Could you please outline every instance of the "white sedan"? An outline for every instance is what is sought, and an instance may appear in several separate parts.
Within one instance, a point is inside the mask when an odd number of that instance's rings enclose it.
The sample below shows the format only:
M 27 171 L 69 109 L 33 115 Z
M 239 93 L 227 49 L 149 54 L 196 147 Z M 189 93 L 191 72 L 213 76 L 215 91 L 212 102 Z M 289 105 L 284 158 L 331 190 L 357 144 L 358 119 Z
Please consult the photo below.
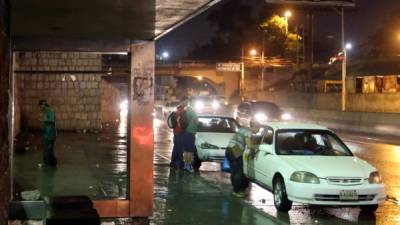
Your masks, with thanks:
M 193 165 L 194 169 L 200 168 L 201 162 L 206 161 L 221 161 L 224 159 L 226 147 L 227 147 L 230 140 L 239 128 L 239 126 L 234 118 L 228 116 L 220 115 L 216 115 L 200 114 L 198 117 L 199 125 L 199 129 L 196 135 L 196 142 L 195 140 L 196 150 L 195 159 Z
M 386 191 L 379 172 L 367 162 L 353 155 L 347 146 L 331 131 L 326 128 L 317 125 L 289 122 L 272 122 L 263 128 L 258 150 L 252 156 L 248 149 L 244 152 L 244 172 L 246 177 L 273 192 L 275 207 L 280 211 L 290 211 L 293 202 L 316 205 L 339 206 L 360 206 L 363 211 L 375 211 L 380 203 L 384 202 L 386 198 Z

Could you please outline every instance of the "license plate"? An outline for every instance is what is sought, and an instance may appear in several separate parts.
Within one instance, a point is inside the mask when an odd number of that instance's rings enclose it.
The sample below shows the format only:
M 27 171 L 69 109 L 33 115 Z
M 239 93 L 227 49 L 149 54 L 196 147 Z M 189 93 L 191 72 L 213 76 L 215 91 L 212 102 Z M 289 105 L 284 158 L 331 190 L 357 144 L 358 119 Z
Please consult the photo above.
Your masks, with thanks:
M 342 190 L 341 192 L 340 190 L 339 199 L 342 200 L 358 200 L 358 195 L 356 190 Z

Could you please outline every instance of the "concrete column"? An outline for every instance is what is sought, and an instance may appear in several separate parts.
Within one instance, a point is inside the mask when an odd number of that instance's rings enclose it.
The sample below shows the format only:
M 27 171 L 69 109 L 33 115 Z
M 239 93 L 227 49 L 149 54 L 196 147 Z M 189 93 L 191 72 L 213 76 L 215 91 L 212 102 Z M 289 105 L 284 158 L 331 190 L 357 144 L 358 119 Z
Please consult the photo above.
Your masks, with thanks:
M 152 114 L 154 102 L 154 81 L 155 59 L 155 43 L 145 41 L 131 45 L 131 60 L 130 95 L 130 154 L 129 158 L 130 178 L 129 186 L 130 212 L 130 216 L 135 217 L 148 217 L 152 215 L 153 187 L 153 138 L 154 134 L 153 129 L 153 119 Z
M 239 90 L 240 77 L 238 72 L 224 72 L 223 75 L 224 75 L 225 85 L 225 97 L 226 101 L 229 101 L 231 96 L 237 91 Z
M 9 162 L 11 161 L 9 151 L 9 141 L 14 139 L 10 136 L 9 121 L 10 116 L 7 116 L 11 111 L 9 98 L 10 84 L 9 76 L 10 77 L 9 67 L 10 63 L 10 46 L 9 23 L 10 19 L 9 15 L 10 9 L 10 5 L 8 0 L 0 0 L 0 158 L 2 159 L 0 165 L 0 225 L 7 224 L 8 202 L 10 198 L 11 189 L 10 172 L 10 166 Z

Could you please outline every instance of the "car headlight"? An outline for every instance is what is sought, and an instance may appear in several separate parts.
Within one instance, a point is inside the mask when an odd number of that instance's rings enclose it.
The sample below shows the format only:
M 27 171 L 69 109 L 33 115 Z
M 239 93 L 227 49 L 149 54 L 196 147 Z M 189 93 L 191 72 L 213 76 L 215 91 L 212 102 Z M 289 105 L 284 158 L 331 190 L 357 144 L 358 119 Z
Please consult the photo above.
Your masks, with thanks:
M 319 178 L 314 174 L 312 173 L 302 171 L 299 171 L 295 172 L 291 175 L 290 180 L 295 182 L 304 183 L 319 184 L 320 182 Z
M 195 109 L 199 110 L 203 108 L 204 107 L 204 103 L 202 101 L 199 101 L 195 102 Z
M 220 104 L 216 101 L 214 101 L 212 102 L 212 106 L 214 109 L 218 109 L 220 106 Z
M 257 113 L 256 115 L 255 113 L 254 119 L 259 122 L 264 121 L 266 121 L 268 118 L 265 114 L 261 113 Z
M 201 144 L 201 148 L 204 149 L 219 149 L 219 147 L 215 145 L 209 144 L 211 143 L 204 142 Z
M 377 171 L 370 173 L 369 179 L 369 183 L 372 184 L 381 184 L 382 182 L 382 180 L 379 172 Z
M 286 113 L 282 114 L 281 118 L 284 120 L 288 120 L 292 119 L 292 117 L 289 113 Z

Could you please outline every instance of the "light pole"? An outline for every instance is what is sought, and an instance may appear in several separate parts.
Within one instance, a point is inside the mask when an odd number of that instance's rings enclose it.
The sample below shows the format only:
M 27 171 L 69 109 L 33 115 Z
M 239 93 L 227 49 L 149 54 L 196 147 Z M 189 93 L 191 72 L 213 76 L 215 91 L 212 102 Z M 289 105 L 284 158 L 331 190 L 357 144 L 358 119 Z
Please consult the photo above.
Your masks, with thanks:
M 345 35 L 344 12 L 344 8 L 342 8 L 341 11 L 341 15 L 342 33 L 342 49 L 343 53 L 342 66 L 342 82 L 341 101 L 341 109 L 343 112 L 346 111 L 346 64 L 347 58 L 345 42 Z
M 284 14 L 285 22 L 285 32 L 287 35 L 288 31 L 288 23 L 289 17 L 293 16 L 292 15 L 292 12 L 288 10 L 287 11 L 286 10 Z

